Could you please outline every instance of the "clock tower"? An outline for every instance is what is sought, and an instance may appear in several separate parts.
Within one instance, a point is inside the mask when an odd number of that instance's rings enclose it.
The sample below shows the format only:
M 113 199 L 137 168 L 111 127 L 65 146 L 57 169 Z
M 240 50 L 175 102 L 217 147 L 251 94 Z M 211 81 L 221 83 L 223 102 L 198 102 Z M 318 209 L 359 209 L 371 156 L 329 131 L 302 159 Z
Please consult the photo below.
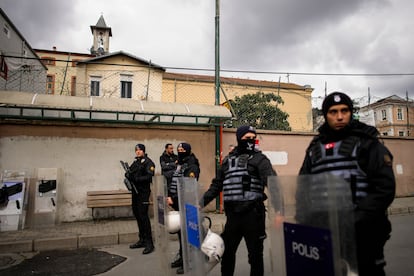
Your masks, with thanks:
M 103 15 L 101 15 L 98 21 L 95 26 L 90 26 L 92 34 L 93 34 L 93 45 L 90 50 L 91 54 L 99 56 L 102 55 L 109 53 L 109 38 L 112 37 L 112 33 L 111 28 L 107 26 L 103 17 Z

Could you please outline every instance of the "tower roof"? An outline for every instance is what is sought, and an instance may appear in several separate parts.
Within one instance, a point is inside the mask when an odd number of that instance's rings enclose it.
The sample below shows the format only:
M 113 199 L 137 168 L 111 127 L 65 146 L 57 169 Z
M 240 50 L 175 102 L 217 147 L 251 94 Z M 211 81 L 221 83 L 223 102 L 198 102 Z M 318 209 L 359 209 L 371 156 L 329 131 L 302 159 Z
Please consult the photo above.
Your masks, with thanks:
M 109 30 L 109 36 L 112 36 L 111 28 L 107 26 L 103 16 L 102 14 L 99 19 L 98 20 L 98 21 L 95 26 L 90 26 L 92 34 L 94 29 L 105 29 Z

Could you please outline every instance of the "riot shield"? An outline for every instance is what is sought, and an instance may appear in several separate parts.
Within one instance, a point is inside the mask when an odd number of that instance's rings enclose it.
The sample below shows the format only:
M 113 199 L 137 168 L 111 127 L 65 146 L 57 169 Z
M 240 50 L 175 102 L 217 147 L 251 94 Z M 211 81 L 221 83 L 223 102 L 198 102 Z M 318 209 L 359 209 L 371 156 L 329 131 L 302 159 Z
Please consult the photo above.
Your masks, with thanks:
M 167 195 L 167 185 L 166 180 L 164 176 L 154 176 L 153 179 L 153 188 L 152 190 L 154 206 L 154 236 L 156 251 L 158 255 L 160 262 L 160 266 L 165 275 L 176 275 L 176 269 L 172 269 L 170 265 L 171 262 L 174 258 L 178 251 L 179 246 L 178 241 L 175 234 L 173 236 L 168 230 L 167 219 L 168 213 L 170 210 L 168 205 L 166 201 Z
M 2 174 L 2 178 L 0 182 L 0 231 L 5 231 L 20 230 L 24 228 L 26 215 L 27 203 L 26 191 L 27 175 L 26 171 L 15 171 L 5 170 Z
M 346 181 L 331 174 L 316 174 L 318 175 L 285 176 L 269 177 L 268 181 L 269 197 L 269 213 L 270 255 L 273 275 L 314 275 L 323 276 L 327 275 L 344 276 L 357 275 L 356 248 L 353 212 L 353 205 L 350 186 Z
M 200 211 L 199 204 L 199 199 L 201 195 L 199 193 L 199 184 L 195 178 L 181 177 L 178 182 L 179 207 L 181 215 L 181 232 L 182 236 L 183 258 L 184 271 L 186 275 L 205 275 L 213 268 L 216 263 L 209 262 L 208 258 L 201 250 L 201 246 L 209 228 L 205 226 L 204 214 Z

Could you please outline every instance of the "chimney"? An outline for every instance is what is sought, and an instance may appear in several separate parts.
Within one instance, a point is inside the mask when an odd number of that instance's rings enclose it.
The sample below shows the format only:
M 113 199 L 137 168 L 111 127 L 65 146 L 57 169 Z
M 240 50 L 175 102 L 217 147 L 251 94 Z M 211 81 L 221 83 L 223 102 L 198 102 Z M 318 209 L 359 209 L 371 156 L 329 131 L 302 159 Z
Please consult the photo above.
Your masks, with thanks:
M 56 46 L 53 46 L 53 51 L 56 51 Z

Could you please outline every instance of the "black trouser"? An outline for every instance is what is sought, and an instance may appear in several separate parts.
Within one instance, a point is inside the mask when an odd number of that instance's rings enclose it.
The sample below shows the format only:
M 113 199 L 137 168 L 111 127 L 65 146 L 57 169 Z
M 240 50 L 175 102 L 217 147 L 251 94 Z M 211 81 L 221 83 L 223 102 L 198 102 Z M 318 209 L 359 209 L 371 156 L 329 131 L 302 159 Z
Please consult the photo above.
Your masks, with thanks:
M 264 208 L 254 208 L 250 210 L 242 213 L 236 213 L 226 212 L 227 219 L 222 236 L 225 246 L 225 250 L 222 258 L 221 267 L 222 276 L 229 276 L 234 274 L 236 256 L 236 252 L 242 238 L 244 238 L 248 252 L 248 261 L 251 266 L 250 275 L 253 276 L 260 276 L 264 274 L 263 251 L 263 242 L 266 237 L 265 228 L 265 213 Z
M 139 233 L 139 240 L 144 241 L 148 245 L 153 245 L 151 226 L 149 217 L 148 213 L 149 205 L 149 200 L 150 192 L 142 193 L 137 194 L 133 192 L 132 195 L 132 207 L 133 213 L 137 221 Z
M 177 232 L 179 244 L 179 255 L 181 259 L 183 257 L 182 252 L 182 241 L 181 230 Z M 173 199 L 173 203 L 171 207 L 176 211 L 179 211 L 178 197 Z
M 384 247 L 387 240 L 389 239 L 391 231 L 391 225 L 386 215 L 379 217 L 374 217 L 365 219 L 356 223 L 357 254 L 359 276 L 385 276 L 384 268 L 385 264 L 384 255 Z

